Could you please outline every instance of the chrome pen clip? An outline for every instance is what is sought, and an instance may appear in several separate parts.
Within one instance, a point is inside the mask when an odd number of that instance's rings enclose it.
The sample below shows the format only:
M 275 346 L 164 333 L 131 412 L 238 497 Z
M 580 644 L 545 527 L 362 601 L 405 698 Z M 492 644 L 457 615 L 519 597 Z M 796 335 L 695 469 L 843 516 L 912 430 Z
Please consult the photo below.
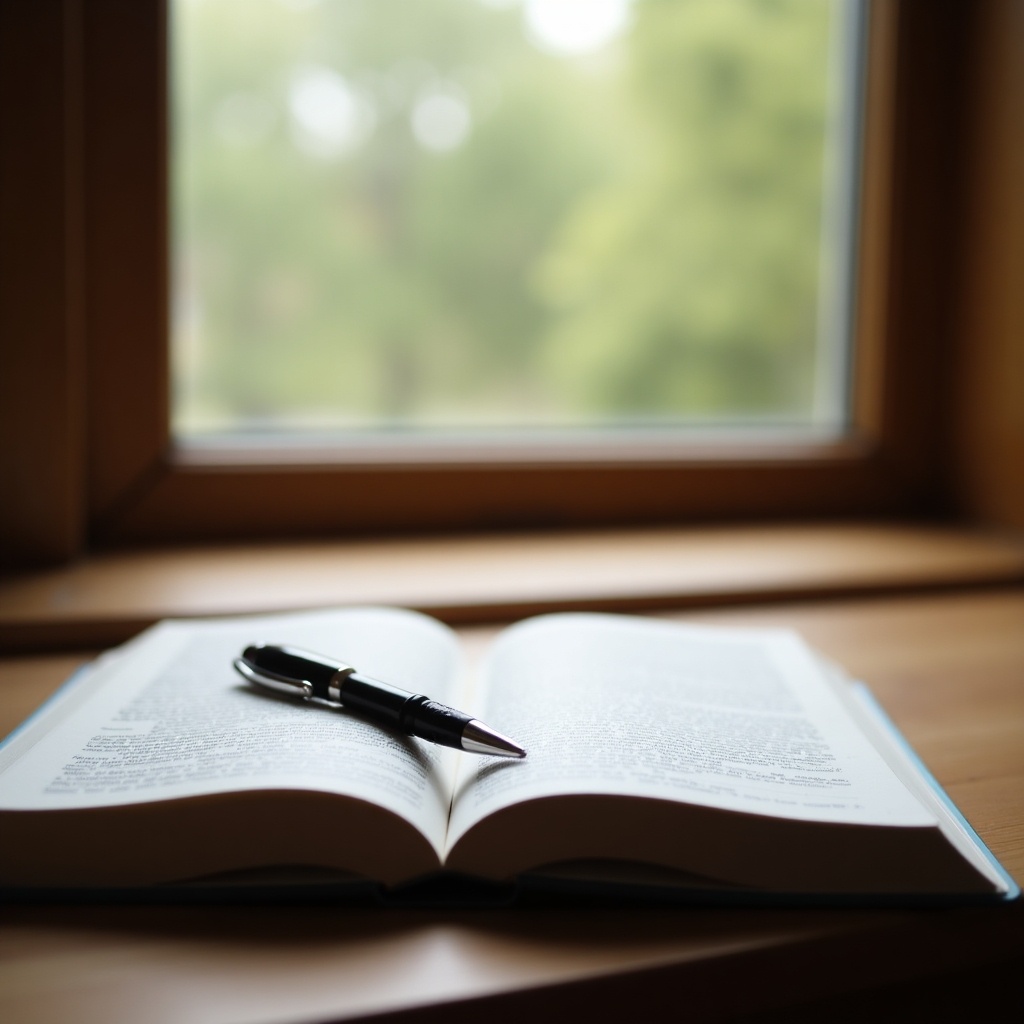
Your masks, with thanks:
M 270 690 L 280 694 L 307 699 L 313 697 L 313 685 L 310 681 L 291 678 L 265 669 L 256 669 L 245 659 L 240 658 L 233 661 L 234 668 L 250 683 Z

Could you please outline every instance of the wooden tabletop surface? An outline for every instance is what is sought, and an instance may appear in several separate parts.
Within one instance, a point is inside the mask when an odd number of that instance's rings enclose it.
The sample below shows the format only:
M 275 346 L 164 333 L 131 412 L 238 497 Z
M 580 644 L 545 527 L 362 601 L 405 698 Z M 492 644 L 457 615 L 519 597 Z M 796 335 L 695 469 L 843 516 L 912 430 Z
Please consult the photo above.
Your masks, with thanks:
M 381 1019 L 502 1020 L 606 1013 L 679 1016 L 684 1001 L 686 1020 L 856 1020 L 869 1013 L 874 1019 L 1019 1019 L 1024 948 L 1024 913 L 1019 906 L 943 911 L 722 911 L 553 908 L 498 912 L 374 911 L 330 908 L 72 907 L 6 907 L 0 917 L 0 1020 L 14 1022 L 197 1022 L 207 1024 L 341 1020 L 383 1014 Z M 832 600 L 664 614 L 681 620 L 797 627 L 813 645 L 865 680 L 1004 866 L 1024 881 L 1024 587 L 1003 586 L 955 593 Z M 80 654 L 10 657 L 0 663 L 0 730 L 6 731 L 59 684 Z M 469 644 L 485 643 L 492 629 L 472 626 L 461 631 Z

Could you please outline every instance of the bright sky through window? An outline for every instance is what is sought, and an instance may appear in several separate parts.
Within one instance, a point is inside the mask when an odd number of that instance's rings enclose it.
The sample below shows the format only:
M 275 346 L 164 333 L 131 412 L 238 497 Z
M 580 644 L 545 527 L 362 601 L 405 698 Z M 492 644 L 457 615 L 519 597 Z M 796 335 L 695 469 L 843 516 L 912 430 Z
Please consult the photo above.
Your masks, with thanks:
M 523 11 L 528 37 L 536 45 L 557 54 L 578 55 L 598 50 L 621 34 L 628 25 L 630 0 L 524 0 Z
M 818 0 L 176 0 L 172 4 L 173 224 L 173 417 L 176 436 L 307 436 L 592 429 L 666 430 L 749 425 L 828 429 L 843 421 L 856 153 L 856 5 Z

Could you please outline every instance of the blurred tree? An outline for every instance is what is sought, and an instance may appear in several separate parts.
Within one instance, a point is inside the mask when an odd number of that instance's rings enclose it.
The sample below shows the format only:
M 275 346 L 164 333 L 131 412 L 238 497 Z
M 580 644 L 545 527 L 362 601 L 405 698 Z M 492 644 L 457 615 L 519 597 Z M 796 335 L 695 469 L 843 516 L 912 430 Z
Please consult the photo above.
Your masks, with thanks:
M 795 419 L 806 417 L 811 406 L 817 319 L 830 5 L 814 0 L 650 0 L 638 4 L 630 52 L 630 78 L 637 118 L 647 122 L 646 150 L 630 174 L 589 195 L 573 210 L 536 276 L 539 290 L 560 314 L 547 336 L 546 365 L 561 394 L 571 395 L 576 409 L 598 416 L 618 413 L 642 419 L 666 417 L 744 418 L 769 414 Z

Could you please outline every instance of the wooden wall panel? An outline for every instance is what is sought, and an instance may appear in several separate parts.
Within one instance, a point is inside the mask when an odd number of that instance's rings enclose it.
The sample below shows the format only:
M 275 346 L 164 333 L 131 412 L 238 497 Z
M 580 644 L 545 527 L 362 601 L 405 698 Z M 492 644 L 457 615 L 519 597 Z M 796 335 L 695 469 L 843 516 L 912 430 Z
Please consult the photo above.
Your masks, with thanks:
M 87 216 L 86 258 L 89 271 L 89 300 L 87 310 L 89 374 L 89 510 L 92 523 L 149 486 L 168 446 L 167 296 L 168 282 L 167 234 L 166 13 L 164 0 L 87 0 L 82 27 L 86 97 L 85 122 L 89 145 L 85 155 L 84 180 Z
M 81 163 L 80 0 L 38 0 L 0 5 L 0 211 L 0 567 L 70 559 L 78 550 L 84 538 L 83 494 L 82 241 L 80 171 Z
M 960 510 L 969 517 L 1000 526 L 1024 530 L 1024 0 L 990 0 L 980 5 L 974 51 L 974 87 L 971 99 L 970 170 L 957 375 L 958 414 L 956 448 L 956 487 Z

